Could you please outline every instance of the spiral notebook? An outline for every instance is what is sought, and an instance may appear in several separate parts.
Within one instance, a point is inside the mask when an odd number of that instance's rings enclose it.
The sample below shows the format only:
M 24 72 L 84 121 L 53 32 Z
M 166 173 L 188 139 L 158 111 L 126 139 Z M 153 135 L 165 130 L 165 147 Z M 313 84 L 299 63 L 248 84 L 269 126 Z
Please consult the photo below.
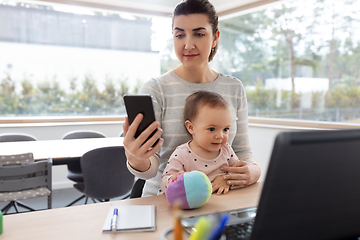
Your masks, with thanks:
M 156 225 L 156 205 L 111 205 L 111 206 L 104 224 L 103 228 L 103 232 L 111 232 L 111 220 L 113 216 L 114 209 L 116 208 L 118 209 L 117 228 L 116 232 L 128 232 L 151 231 L 155 231 Z

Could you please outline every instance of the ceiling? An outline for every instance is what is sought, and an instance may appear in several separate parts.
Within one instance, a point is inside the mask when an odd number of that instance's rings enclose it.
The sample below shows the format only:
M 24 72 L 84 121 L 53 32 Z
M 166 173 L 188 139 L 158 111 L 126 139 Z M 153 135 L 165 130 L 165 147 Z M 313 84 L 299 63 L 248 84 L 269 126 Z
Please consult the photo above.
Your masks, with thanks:
M 176 4 L 180 2 L 180 0 L 39 0 L 42 2 L 47 2 L 67 4 L 81 6 L 114 10 L 119 11 L 123 11 L 135 13 L 155 15 L 162 16 L 170 16 Z M 251 8 L 280 0 L 210 0 L 215 7 L 219 16 L 224 16 L 232 13 Z

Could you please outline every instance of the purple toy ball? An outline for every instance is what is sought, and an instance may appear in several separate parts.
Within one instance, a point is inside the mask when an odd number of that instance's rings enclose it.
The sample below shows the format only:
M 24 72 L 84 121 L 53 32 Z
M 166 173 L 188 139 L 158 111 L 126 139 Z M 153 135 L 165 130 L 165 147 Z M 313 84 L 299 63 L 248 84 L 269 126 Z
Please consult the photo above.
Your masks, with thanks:
M 166 196 L 169 203 L 174 207 L 176 203 L 180 202 L 182 209 L 192 209 L 197 208 L 205 204 L 209 199 L 212 193 L 212 185 L 208 177 L 203 173 L 199 171 L 190 171 L 192 172 L 187 172 L 178 176 L 176 180 L 168 185 L 166 192 Z

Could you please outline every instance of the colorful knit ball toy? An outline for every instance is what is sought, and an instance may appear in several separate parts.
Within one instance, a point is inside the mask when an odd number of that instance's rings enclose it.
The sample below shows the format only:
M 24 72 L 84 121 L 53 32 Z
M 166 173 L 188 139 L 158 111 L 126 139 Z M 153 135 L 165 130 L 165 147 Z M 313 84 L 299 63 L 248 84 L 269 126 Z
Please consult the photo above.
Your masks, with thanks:
M 192 172 L 187 172 L 178 176 L 176 180 L 172 182 L 167 186 L 166 195 L 168 202 L 173 205 L 180 203 L 182 209 L 192 209 L 200 207 L 208 201 L 212 193 L 212 185 L 208 177 L 203 173 L 199 171 L 190 171 Z

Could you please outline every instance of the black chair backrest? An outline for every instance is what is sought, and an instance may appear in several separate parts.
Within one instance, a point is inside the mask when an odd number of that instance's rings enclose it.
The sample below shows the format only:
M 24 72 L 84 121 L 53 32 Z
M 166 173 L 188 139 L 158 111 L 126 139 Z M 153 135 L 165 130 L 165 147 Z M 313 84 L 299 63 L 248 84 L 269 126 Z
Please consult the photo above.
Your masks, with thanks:
M 74 131 L 76 132 L 72 132 L 65 134 L 65 136 L 63 138 L 64 140 L 69 139 L 73 139 L 90 138 L 105 138 L 106 136 L 99 132 L 91 131 Z
M 142 196 L 143 188 L 145 184 L 146 181 L 144 179 L 140 179 L 139 177 L 135 183 L 132 189 L 130 196 L 131 200 L 133 198 L 138 198 Z
M 0 135 L 0 142 L 9 142 L 26 141 L 36 141 L 36 138 L 33 136 L 27 134 L 17 133 L 12 133 L 10 134 L 4 134 Z
M 107 147 L 95 149 L 88 152 L 83 155 L 80 160 L 81 167 L 83 174 L 85 189 L 85 194 L 89 197 L 99 199 L 109 199 L 125 195 L 130 192 L 134 183 L 134 176 L 129 171 L 126 165 L 126 158 L 124 148 L 123 146 L 118 146 L 114 147 Z

